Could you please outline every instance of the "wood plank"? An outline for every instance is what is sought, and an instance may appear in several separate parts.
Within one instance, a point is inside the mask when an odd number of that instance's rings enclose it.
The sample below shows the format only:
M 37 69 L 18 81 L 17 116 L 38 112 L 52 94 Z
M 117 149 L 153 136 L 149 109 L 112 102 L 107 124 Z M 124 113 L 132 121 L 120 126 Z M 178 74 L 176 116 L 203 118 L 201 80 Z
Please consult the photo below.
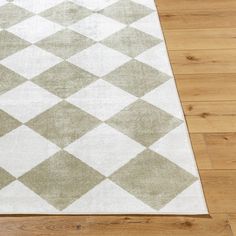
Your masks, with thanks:
M 212 116 L 208 114 L 201 114 L 203 115 L 195 116 L 186 116 L 186 118 L 188 125 L 189 131 L 192 133 L 212 133 L 231 132 L 236 132 L 236 116 Z
M 236 101 L 231 101 L 229 102 L 187 102 L 183 103 L 184 110 L 188 121 L 190 132 L 216 132 L 220 130 L 223 132 L 228 132 L 233 131 L 232 120 L 236 121 Z M 204 137 L 205 144 L 207 147 L 208 158 L 211 160 L 212 168 L 217 169 L 236 169 L 236 162 L 235 158 L 236 154 L 236 135 L 231 133 L 227 134 L 223 133 L 224 134 L 205 134 Z
M 236 236 L 236 214 L 231 214 L 229 217 L 229 221 L 231 228 L 232 231 L 234 236 Z
M 199 169 L 212 169 L 211 159 L 210 158 L 208 154 L 207 146 L 204 138 L 204 134 L 191 134 L 191 140 L 193 148 L 193 149 L 197 163 Z
M 200 173 L 207 202 L 211 214 L 216 213 L 235 213 L 236 211 L 236 187 L 235 189 L 236 183 L 236 170 L 201 170 Z
M 226 215 L 214 215 L 211 217 L 175 217 L 161 216 L 157 217 L 145 216 L 105 216 L 101 217 L 97 216 L 71 216 L 49 217 L 45 216 L 39 217 L 28 217 L 24 218 L 16 217 L 5 217 L 0 219 L 0 236 L 40 236 L 38 235 L 75 236 L 79 235 L 84 236 L 129 236 L 133 235 L 138 236 L 148 235 L 149 236 L 161 236 L 165 235 L 172 236 L 197 236 L 201 235 L 208 236 L 232 236 L 232 232 Z
M 205 134 L 191 134 L 191 139 L 199 170 L 200 169 L 236 169 L 236 133 L 207 133 Z
M 177 0 L 179 1 L 173 0 L 156 0 L 158 7 L 159 5 L 160 11 L 177 10 L 195 10 L 210 9 L 208 10 L 215 9 L 227 9 L 236 8 L 236 1 L 234 0 L 223 0 L 225 1 L 219 0 L 197 0 L 199 1 L 193 0 Z
M 173 51 L 169 51 L 172 66 L 175 74 L 197 74 L 208 73 L 206 74 L 215 73 L 225 73 L 223 74 L 232 73 L 236 73 L 236 68 L 235 64 L 236 58 L 236 49 L 229 50 L 223 49 L 225 50 L 193 50 Z
M 173 10 L 172 11 L 168 9 L 166 11 L 160 10 L 159 11 L 162 25 L 165 30 L 172 29 L 196 29 L 219 28 L 236 28 L 236 8 L 233 7 L 228 9 L 216 10 L 213 9 L 205 10 L 202 8 L 198 10 L 188 10 L 184 11 L 180 10 L 179 11 Z M 157 8 L 161 10 L 161 7 Z
M 121 236 L 142 235 L 190 236 L 232 236 L 232 229 L 236 236 L 236 191 L 232 186 L 236 186 L 236 171 L 228 170 L 202 170 L 201 174 L 210 212 L 231 212 L 229 222 L 227 214 L 213 214 L 212 218 L 200 217 L 185 217 L 127 216 L 78 216 L 4 217 L 0 217 L 0 236 L 37 236 L 41 235 L 72 236 L 83 235 L 96 236 L 103 235 Z M 158 0 L 159 10 L 162 14 L 162 22 L 164 29 L 179 29 L 183 32 L 166 35 L 169 48 L 175 50 L 190 49 L 235 48 L 233 44 L 235 39 L 230 37 L 230 29 L 210 29 L 210 31 L 203 29 L 221 27 L 236 28 L 236 0 L 227 0 Z M 186 61 L 182 59 L 174 68 L 177 72 L 176 78 L 182 101 L 201 101 L 236 100 L 236 74 L 228 74 L 232 69 L 235 58 L 231 57 L 230 61 L 226 60 L 224 52 L 217 50 L 219 61 L 212 63 L 211 59 L 215 60 L 215 56 L 205 57 L 205 53 L 200 52 L 201 65 L 197 65 L 188 62 L 186 66 L 181 64 Z M 204 134 L 191 134 L 192 142 L 200 169 L 217 168 L 228 168 L 229 165 L 234 166 L 231 162 L 234 157 L 231 151 L 235 145 L 235 134 L 207 134 L 203 128 Z M 201 117 L 201 112 L 208 113 L 207 106 L 194 104 L 194 110 L 187 112 L 191 115 L 197 115 L 203 120 L 207 119 L 204 124 L 207 130 L 231 130 L 229 126 L 225 127 L 224 123 L 228 122 L 227 118 L 230 113 L 231 106 L 226 104 L 226 108 L 217 108 L 217 105 L 211 105 L 210 110 L 211 116 L 205 118 Z M 201 131 L 202 122 L 194 122 L 192 129 Z M 225 116 L 220 116 L 221 124 L 217 125 L 217 114 L 223 112 Z M 192 30 L 187 36 L 184 29 L 200 29 L 196 32 Z M 184 75 L 179 75 L 179 71 L 184 71 Z M 186 75 L 186 71 L 190 71 L 191 75 Z M 212 128 L 212 116 L 215 120 Z M 223 163 L 219 158 L 223 156 Z M 175 61 L 180 60 L 178 55 Z M 220 74 L 220 71 L 227 74 Z M 225 31 L 225 35 L 220 33 Z
M 236 133 L 221 133 L 217 134 L 205 134 L 204 137 L 205 144 L 207 148 L 207 155 L 208 159 L 211 163 L 212 168 L 215 169 L 236 169 Z
M 197 29 L 191 30 L 193 29 L 179 30 L 165 30 L 165 38 L 167 42 L 168 48 L 170 50 L 181 50 L 204 49 L 231 49 L 236 48 L 236 28 L 227 28 L 223 29 L 221 28 L 219 29 Z
M 213 116 L 236 116 L 236 101 L 219 101 L 215 102 L 184 102 L 182 103 L 185 115 L 190 116 L 202 116 L 206 115 Z
M 230 100 L 236 100 L 236 74 L 194 74 L 190 75 L 175 75 L 176 80 L 178 89 L 180 95 L 181 101 L 217 101 L 221 100 L 225 101 Z

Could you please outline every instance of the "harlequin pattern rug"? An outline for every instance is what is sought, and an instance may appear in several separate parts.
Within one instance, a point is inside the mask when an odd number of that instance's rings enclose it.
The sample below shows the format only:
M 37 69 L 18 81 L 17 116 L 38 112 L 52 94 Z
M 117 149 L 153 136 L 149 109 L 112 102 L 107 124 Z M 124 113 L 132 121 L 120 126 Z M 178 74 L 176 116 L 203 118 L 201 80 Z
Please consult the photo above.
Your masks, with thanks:
M 176 88 L 154 2 L 152 0 L 0 0 L 0 161 L 0 213 L 8 213 L 106 214 L 205 214 L 207 211 L 201 185 Z

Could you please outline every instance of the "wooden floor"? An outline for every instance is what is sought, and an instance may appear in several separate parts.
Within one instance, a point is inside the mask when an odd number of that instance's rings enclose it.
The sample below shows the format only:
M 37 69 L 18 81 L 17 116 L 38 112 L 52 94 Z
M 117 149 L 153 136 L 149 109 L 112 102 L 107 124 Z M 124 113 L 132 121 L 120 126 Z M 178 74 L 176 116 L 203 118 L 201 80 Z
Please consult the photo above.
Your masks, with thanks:
M 58 216 L 50 217 L 46 216 L 36 217 L 0 217 L 0 236 L 50 236 L 92 236 L 97 235 L 108 236 L 173 236 L 236 236 L 236 0 L 157 0 L 162 23 L 179 91 L 186 116 L 197 161 L 200 171 L 206 197 L 211 216 L 199 217 L 145 216 Z

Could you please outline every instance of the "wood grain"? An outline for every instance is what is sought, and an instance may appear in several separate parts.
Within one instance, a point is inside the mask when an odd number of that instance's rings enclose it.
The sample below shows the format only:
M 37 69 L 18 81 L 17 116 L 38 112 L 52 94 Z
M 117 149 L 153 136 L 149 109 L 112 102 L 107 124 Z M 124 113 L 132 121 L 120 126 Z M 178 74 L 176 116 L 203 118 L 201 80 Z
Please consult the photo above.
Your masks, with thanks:
M 197 29 L 220 28 L 236 28 L 236 8 L 234 7 L 227 9 L 219 9 L 217 10 L 213 9 L 205 10 L 203 6 L 200 10 L 185 10 L 187 11 L 179 10 L 171 10 L 167 9 L 166 11 L 160 10 L 160 16 L 162 20 L 162 24 L 165 31 L 165 29 L 171 30 L 169 29 Z M 200 5 L 205 1 L 201 0 L 196 2 Z M 177 2 L 181 5 L 180 1 L 175 1 Z
M 163 27 L 171 60 L 173 66 L 179 93 L 187 117 L 192 142 L 205 192 L 210 212 L 210 217 L 156 216 L 30 216 L 0 217 L 0 236 L 75 236 L 79 235 L 86 236 L 119 236 L 144 236 L 160 236 L 231 236 L 236 235 L 236 123 L 235 115 L 236 87 L 236 0 L 157 0 Z
M 236 116 L 236 101 L 218 101 L 216 102 L 209 101 L 205 102 L 182 102 L 185 114 L 185 115 L 190 116 L 202 116 L 206 115 L 215 116 Z
M 195 156 L 197 156 L 197 160 L 196 158 L 198 168 L 203 169 L 212 169 L 212 165 L 210 157 L 208 153 L 206 142 L 204 136 L 204 134 L 195 134 L 191 133 L 190 135 L 193 149 Z
M 221 74 L 201 74 L 179 75 L 175 75 L 177 85 L 180 96 L 182 102 L 189 101 L 229 101 L 236 100 L 236 74 Z
M 197 236 L 201 235 L 210 236 L 230 236 L 232 235 L 230 226 L 226 215 L 222 214 L 218 215 L 214 215 L 211 217 L 179 217 L 157 216 L 105 216 L 101 217 L 89 216 L 84 217 L 80 216 L 43 217 L 27 217 L 23 218 L 7 217 L 0 219 L 0 236 L 17 236 L 22 235 L 27 236 L 50 235 L 63 236 L 67 235 L 74 236 L 83 236 L 87 235 L 92 236 L 142 236 L 146 235 L 153 236 Z
M 169 53 L 175 74 L 203 74 L 220 73 L 224 74 L 231 73 L 236 73 L 236 68 L 235 64 L 236 60 L 236 49 L 219 49 L 215 50 L 191 50 L 169 51 Z
M 236 47 L 236 28 L 215 29 L 211 29 L 207 28 L 209 29 L 196 29 L 174 30 L 165 30 L 165 37 L 166 37 L 169 50 L 193 50 L 201 49 L 199 50 L 206 49 L 219 49 L 217 48 L 226 49 L 235 49 Z
M 206 195 L 208 206 L 211 213 L 211 214 L 216 213 L 235 213 L 236 211 L 236 187 L 235 189 L 236 183 L 236 170 L 202 170 L 200 171 L 201 175 L 201 178 L 203 183 L 205 195 Z
M 215 134 L 209 133 L 211 134 L 204 134 L 204 137 L 205 145 L 207 148 L 207 156 L 210 161 L 212 169 L 235 169 L 236 171 L 236 133 L 219 133 Z
M 234 236 L 236 235 L 236 214 L 231 214 L 229 220 L 229 221 L 231 228 L 232 231 Z
M 220 9 L 218 10 L 225 9 L 235 9 L 236 7 L 236 1 L 234 0 L 223 0 L 225 1 L 219 0 L 193 0 L 178 0 L 180 1 L 172 0 L 157 0 L 159 12 L 165 11 L 168 10 L 176 11 L 183 10 L 201 10 L 205 9 L 210 10 L 215 10 Z
M 186 117 L 190 133 L 211 133 L 232 132 L 236 132 L 236 116 L 212 116 L 206 113 L 206 114 L 201 115 L 197 116 L 188 116 Z

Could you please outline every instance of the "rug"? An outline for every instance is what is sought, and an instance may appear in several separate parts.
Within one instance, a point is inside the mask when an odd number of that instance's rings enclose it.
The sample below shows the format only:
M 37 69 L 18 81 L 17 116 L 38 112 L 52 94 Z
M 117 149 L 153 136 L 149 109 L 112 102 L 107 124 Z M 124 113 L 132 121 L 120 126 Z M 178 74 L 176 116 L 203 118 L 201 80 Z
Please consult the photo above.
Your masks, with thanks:
M 0 213 L 15 214 L 145 214 L 206 214 L 207 210 L 197 169 L 176 87 L 155 5 L 153 0 L 0 0 L 0 161 Z

